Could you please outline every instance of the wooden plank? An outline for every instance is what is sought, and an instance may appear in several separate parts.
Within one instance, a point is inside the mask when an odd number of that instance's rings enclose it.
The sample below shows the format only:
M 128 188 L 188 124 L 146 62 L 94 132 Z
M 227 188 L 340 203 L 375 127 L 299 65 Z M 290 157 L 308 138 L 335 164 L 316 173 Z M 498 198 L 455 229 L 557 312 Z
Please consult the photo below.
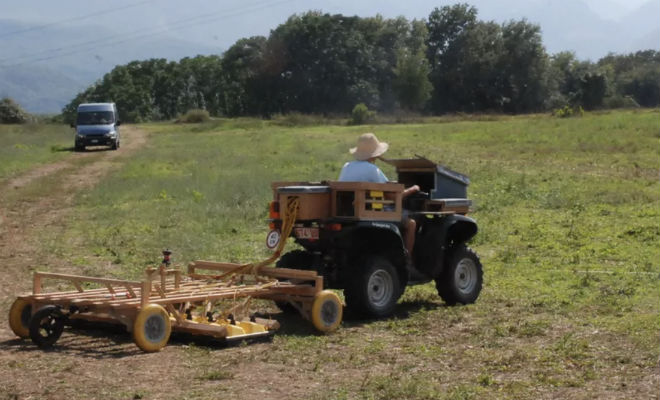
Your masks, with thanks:
M 112 284 L 125 286 L 127 285 L 135 287 L 141 287 L 141 282 L 108 278 L 102 278 L 83 276 L 57 273 L 35 272 L 35 279 L 47 278 L 72 281 L 72 282 L 76 281 L 93 283 L 106 284 Z
M 79 282 L 79 281 L 76 280 L 72 281 L 72 282 L 77 291 L 80 293 L 84 292 L 84 291 Z
M 129 286 L 125 286 L 125 288 L 130 295 L 131 298 L 135 298 L 137 297 L 135 291 Z
M 257 273 L 260 275 L 275 278 L 294 279 L 307 280 L 315 280 L 317 275 L 316 271 L 309 271 L 284 268 L 276 268 L 264 266 L 257 269 Z M 194 262 L 194 269 L 197 270 L 198 268 L 212 270 L 216 270 L 226 272 L 231 271 L 242 266 L 242 264 L 213 262 L 200 260 Z M 251 271 L 246 270 L 245 274 L 251 274 Z
M 147 304 L 165 304 L 189 302 L 196 302 L 209 300 L 230 299 L 249 296 L 256 297 L 261 297 L 261 295 L 270 292 L 270 288 L 266 288 L 262 289 L 239 289 L 231 291 L 206 293 L 198 295 L 171 296 L 166 298 L 161 298 L 157 297 L 149 298 Z M 108 304 L 117 309 L 135 307 L 135 304 L 130 302 L 123 303 L 117 302 Z
M 376 203 L 385 204 L 396 204 L 396 201 L 394 200 L 365 200 L 365 204 L 372 204 Z
M 142 308 L 146 307 L 149 303 L 149 299 L 151 292 L 152 286 L 151 281 L 150 279 L 146 279 L 146 280 L 142 282 L 142 286 L 140 300 L 140 304 Z
M 38 273 L 34 273 L 33 278 L 33 294 L 37 294 L 41 293 L 42 288 L 41 275 Z
M 113 300 L 118 297 L 126 296 L 126 298 L 132 298 L 125 293 L 119 292 L 114 295 L 106 291 L 102 292 L 90 293 L 86 292 L 74 294 L 62 295 L 56 292 L 47 294 L 36 295 L 30 296 L 30 299 L 35 301 L 52 302 L 69 302 L 75 300 L 95 300 L 93 301 Z
M 219 338 L 225 338 L 227 335 L 227 328 L 224 326 L 216 324 L 210 324 L 196 323 L 191 321 L 183 320 L 181 322 L 177 321 L 172 327 L 174 330 L 179 331 L 185 332 L 193 334 L 199 334 L 211 336 Z

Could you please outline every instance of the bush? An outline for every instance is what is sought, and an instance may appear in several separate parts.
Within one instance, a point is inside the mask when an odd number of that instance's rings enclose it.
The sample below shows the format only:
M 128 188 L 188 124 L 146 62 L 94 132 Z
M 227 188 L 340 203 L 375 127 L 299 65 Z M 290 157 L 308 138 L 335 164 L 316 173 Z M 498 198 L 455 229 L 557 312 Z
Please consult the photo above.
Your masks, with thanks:
M 188 111 L 187 110 L 186 114 L 178 118 L 176 122 L 179 123 L 199 123 L 208 122 L 210 119 L 210 115 L 207 110 L 199 109 L 192 109 Z
M 0 102 L 0 123 L 11 124 L 21 124 L 29 122 L 31 116 L 26 112 L 15 102 L 9 98 L 3 98 Z
M 555 109 L 553 112 L 553 115 L 560 118 L 577 117 L 581 117 L 585 114 L 582 106 L 574 107 L 567 105 L 562 108 Z
M 375 119 L 375 112 L 369 110 L 367 106 L 363 103 L 358 103 L 353 109 L 351 115 L 351 121 L 350 121 L 352 125 L 358 125 L 363 124 L 369 122 L 373 122 Z

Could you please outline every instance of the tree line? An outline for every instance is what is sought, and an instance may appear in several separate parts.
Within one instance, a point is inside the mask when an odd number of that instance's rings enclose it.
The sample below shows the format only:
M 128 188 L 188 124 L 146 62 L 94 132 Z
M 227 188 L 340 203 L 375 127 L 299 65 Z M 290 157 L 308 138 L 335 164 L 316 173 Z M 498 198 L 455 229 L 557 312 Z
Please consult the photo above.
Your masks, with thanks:
M 370 109 L 386 113 L 402 110 L 431 114 L 462 112 L 522 113 L 543 111 L 567 106 L 591 109 L 632 105 L 650 107 L 660 105 L 660 52 L 649 50 L 627 55 L 610 54 L 596 62 L 578 60 L 571 51 L 549 55 L 543 46 L 540 27 L 525 20 L 498 23 L 478 20 L 477 9 L 464 3 L 434 9 L 426 20 L 387 19 L 380 16 L 365 18 L 354 16 L 332 15 L 314 11 L 292 16 L 268 35 L 240 39 L 221 55 L 199 56 L 181 59 L 177 62 L 158 59 L 131 62 L 117 67 L 75 97 L 62 111 L 66 119 L 71 120 L 79 103 L 97 101 L 116 101 L 123 119 L 131 121 L 171 119 L 191 109 L 204 109 L 214 116 L 268 116 L 293 112 L 332 115 L 349 113 L 355 105 L 363 103 Z

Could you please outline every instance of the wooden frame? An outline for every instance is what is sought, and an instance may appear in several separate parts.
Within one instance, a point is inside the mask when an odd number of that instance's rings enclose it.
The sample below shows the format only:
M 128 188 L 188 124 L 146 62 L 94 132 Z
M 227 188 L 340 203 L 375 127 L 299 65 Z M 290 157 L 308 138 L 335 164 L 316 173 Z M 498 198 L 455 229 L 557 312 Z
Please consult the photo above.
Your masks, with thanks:
M 376 183 L 354 182 L 329 182 L 328 185 L 331 189 L 331 214 L 333 218 L 342 219 L 351 219 L 385 221 L 401 221 L 402 217 L 402 195 L 404 188 L 403 184 L 394 183 Z M 342 193 L 348 192 L 353 192 L 353 215 L 342 215 L 340 208 L 338 197 Z M 370 199 L 369 192 L 384 192 L 384 200 L 379 200 Z M 381 210 L 369 209 L 369 205 L 374 203 L 388 206 L 390 207 L 383 207 Z
M 260 319 L 258 325 L 268 328 L 258 332 L 251 332 L 232 336 L 229 331 L 236 331 L 235 326 L 228 330 L 227 321 L 209 322 L 201 319 L 193 320 L 186 318 L 186 312 L 192 307 L 209 306 L 219 301 L 255 298 L 294 302 L 305 318 L 311 320 L 310 312 L 315 297 L 323 288 L 323 278 L 314 271 L 309 271 L 262 266 L 253 269 L 251 265 L 205 261 L 196 261 L 189 264 L 187 275 L 183 276 L 180 270 L 162 267 L 145 269 L 144 280 L 136 281 L 42 272 L 34 272 L 32 294 L 17 297 L 30 304 L 33 313 L 44 305 L 56 305 L 67 311 L 73 319 L 121 323 L 130 331 L 140 310 L 151 304 L 162 305 L 170 314 L 172 330 L 221 338 L 235 339 L 262 336 L 280 325 L 276 321 Z M 68 282 L 76 289 L 68 291 L 44 292 L 43 283 L 48 279 Z M 86 288 L 88 284 L 102 285 L 97 288 Z M 248 325 L 253 322 L 243 321 L 238 324 Z

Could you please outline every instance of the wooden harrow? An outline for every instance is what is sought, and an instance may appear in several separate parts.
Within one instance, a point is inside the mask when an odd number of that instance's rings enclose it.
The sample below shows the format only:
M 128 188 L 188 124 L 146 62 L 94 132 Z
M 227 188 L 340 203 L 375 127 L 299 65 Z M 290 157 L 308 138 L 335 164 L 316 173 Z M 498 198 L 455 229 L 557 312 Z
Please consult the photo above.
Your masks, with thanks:
M 67 321 L 79 319 L 123 324 L 132 335 L 137 346 L 145 352 L 158 351 L 167 344 L 172 330 L 230 340 L 254 338 L 271 334 L 279 325 L 277 321 L 257 318 L 236 318 L 239 314 L 244 313 L 251 299 L 265 299 L 290 303 L 321 332 L 330 332 L 337 329 L 342 319 L 342 302 L 334 292 L 323 289 L 323 278 L 313 271 L 269 267 L 265 265 L 248 265 L 202 261 L 195 261 L 189 265 L 187 275 L 164 262 L 159 268 L 147 268 L 143 281 L 134 281 L 40 272 L 34 273 L 32 294 L 19 296 L 10 308 L 9 317 L 10 327 L 16 335 L 22 338 L 30 337 L 34 343 L 43 348 L 52 346 L 59 338 Z M 70 291 L 45 292 L 41 284 L 47 279 L 69 282 L 76 290 Z M 90 284 L 101 287 L 89 288 Z

